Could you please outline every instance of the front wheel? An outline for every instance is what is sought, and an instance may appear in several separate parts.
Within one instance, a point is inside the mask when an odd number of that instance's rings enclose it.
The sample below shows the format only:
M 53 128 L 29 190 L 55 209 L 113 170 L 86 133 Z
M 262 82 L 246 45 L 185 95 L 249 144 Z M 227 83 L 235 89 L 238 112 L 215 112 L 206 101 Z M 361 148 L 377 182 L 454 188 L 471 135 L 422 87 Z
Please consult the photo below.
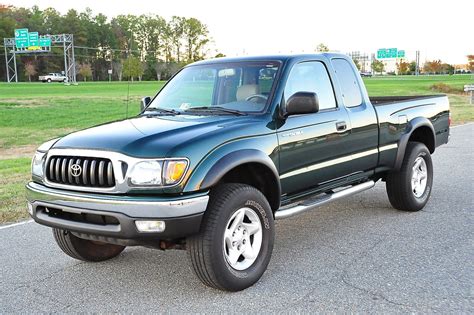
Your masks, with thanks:
M 82 239 L 73 235 L 70 231 L 53 228 L 53 234 L 56 242 L 62 251 L 69 256 L 79 260 L 93 262 L 98 262 L 107 260 L 118 256 L 125 248 L 125 246 L 116 245 L 88 240 Z
M 386 182 L 386 188 L 389 199 L 393 207 L 400 210 L 413 211 L 421 210 L 425 206 L 429 199 L 431 193 L 433 180 L 433 166 L 431 156 L 429 150 L 424 144 L 416 142 L 409 142 L 407 146 L 403 162 L 399 171 L 389 173 Z
M 274 226 L 273 215 L 269 203 L 260 191 L 251 186 L 240 184 L 223 184 L 212 190 L 209 204 L 203 219 L 200 233 L 187 239 L 187 244 L 189 257 L 193 268 L 197 276 L 205 285 L 227 291 L 239 291 L 251 286 L 260 279 L 267 267 L 272 254 L 274 239 Z

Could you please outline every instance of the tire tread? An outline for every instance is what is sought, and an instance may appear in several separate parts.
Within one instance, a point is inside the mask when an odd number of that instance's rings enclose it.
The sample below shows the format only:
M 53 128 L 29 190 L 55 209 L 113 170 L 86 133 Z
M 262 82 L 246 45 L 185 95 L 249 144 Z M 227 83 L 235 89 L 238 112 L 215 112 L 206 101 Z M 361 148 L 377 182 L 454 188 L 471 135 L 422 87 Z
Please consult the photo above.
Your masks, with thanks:
M 217 186 L 211 192 L 210 201 L 203 219 L 203 223 L 201 226 L 201 232 L 193 237 L 188 238 L 187 244 L 190 261 L 196 275 L 205 285 L 221 290 L 230 290 L 220 284 L 216 274 L 212 269 L 211 254 L 211 249 L 213 237 L 213 233 L 217 227 L 219 216 L 219 209 L 223 208 L 229 199 L 247 190 L 254 190 L 260 194 L 258 190 L 253 187 L 243 184 L 230 183 Z

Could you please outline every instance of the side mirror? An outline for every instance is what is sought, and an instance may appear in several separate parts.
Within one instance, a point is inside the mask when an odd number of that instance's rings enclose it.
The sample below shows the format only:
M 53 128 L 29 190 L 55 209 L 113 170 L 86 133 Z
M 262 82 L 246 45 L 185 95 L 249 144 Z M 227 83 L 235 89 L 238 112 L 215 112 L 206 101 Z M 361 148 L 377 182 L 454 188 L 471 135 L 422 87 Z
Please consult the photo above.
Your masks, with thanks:
M 151 101 L 151 97 L 147 96 L 141 99 L 140 106 L 140 111 L 143 111 L 148 105 Z
M 286 114 L 285 116 L 301 114 L 315 113 L 319 111 L 319 103 L 318 98 L 316 93 L 312 92 L 297 92 L 291 96 L 288 100 L 286 104 Z

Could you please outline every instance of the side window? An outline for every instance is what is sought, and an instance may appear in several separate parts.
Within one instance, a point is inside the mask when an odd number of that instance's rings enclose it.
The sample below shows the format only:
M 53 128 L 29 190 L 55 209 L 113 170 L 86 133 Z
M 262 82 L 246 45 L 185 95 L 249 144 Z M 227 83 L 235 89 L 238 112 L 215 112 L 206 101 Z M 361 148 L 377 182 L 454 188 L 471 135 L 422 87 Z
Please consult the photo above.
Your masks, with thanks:
M 344 105 L 347 107 L 353 107 L 361 105 L 362 101 L 362 97 L 356 75 L 351 64 L 347 60 L 343 59 L 333 59 L 332 63 L 335 69 L 337 77 L 341 87 L 341 91 L 344 101 Z
M 336 105 L 333 88 L 329 76 L 325 67 L 321 62 L 314 61 L 310 62 L 303 62 L 294 66 L 291 71 L 285 87 L 284 93 L 286 100 L 297 92 L 314 92 L 317 94 L 319 101 L 319 106 L 320 110 L 334 108 L 336 107 Z

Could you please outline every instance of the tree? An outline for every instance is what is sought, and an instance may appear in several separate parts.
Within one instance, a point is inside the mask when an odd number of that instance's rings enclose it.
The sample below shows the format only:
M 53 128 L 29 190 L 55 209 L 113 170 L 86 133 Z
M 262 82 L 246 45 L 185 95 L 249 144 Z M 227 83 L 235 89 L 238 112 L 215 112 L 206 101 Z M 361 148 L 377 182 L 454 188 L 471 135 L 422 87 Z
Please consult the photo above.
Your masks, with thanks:
M 222 53 L 218 53 L 213 57 L 216 58 L 220 58 L 225 57 L 227 56 Z
M 170 39 L 175 49 L 176 57 L 175 61 L 176 60 L 179 64 L 181 60 L 181 54 L 182 42 L 184 34 L 185 28 L 186 18 L 183 17 L 173 16 L 171 20 L 168 24 L 167 35 Z
M 410 61 L 409 68 L 409 73 L 411 74 L 415 74 L 416 72 L 416 68 L 417 66 L 416 61 L 412 61 L 411 63 Z
M 397 66 L 398 74 L 400 75 L 404 75 L 408 73 L 410 66 L 410 64 L 409 63 L 402 60 L 395 66 Z M 416 67 L 416 64 L 415 65 Z
M 318 52 L 329 52 L 329 50 L 328 46 L 323 43 L 321 43 L 317 45 L 316 50 Z
M 202 60 L 204 56 L 204 49 L 205 45 L 209 42 L 208 33 L 209 33 L 206 25 L 202 23 L 197 19 L 193 18 L 185 19 L 184 26 L 184 30 L 183 34 L 186 41 L 187 55 L 187 62 L 191 62 L 195 61 Z
M 208 53 L 207 46 L 211 39 L 207 26 L 196 18 L 175 16 L 168 20 L 154 14 L 146 14 L 138 16 L 129 14 L 116 16 L 109 19 L 106 15 L 87 9 L 81 11 L 72 9 L 63 14 L 52 8 L 41 10 L 37 5 L 30 8 L 16 7 L 0 4 L 0 39 L 13 37 L 15 28 L 25 27 L 33 31 L 38 31 L 41 35 L 70 33 L 74 34 L 76 63 L 80 65 L 87 64 L 93 69 L 93 80 L 105 80 L 108 76 L 107 69 L 123 66 L 119 61 L 126 59 L 131 55 L 136 56 L 144 64 L 145 70 L 133 78 L 153 79 L 157 78 L 156 63 L 160 61 L 169 63 L 162 72 L 162 76 L 168 78 L 170 73 L 175 73 L 174 69 L 182 66 L 186 63 L 205 58 Z M 59 53 L 59 48 L 53 48 L 52 53 L 48 58 L 39 58 L 35 63 L 37 73 L 60 71 L 64 69 L 64 61 Z M 17 55 L 17 63 L 22 66 L 31 59 L 25 55 Z M 114 70 L 114 78 L 122 79 L 121 71 Z M 6 71 L 5 67 L 0 67 L 0 77 L 4 77 Z M 21 80 L 29 75 L 22 71 L 19 75 Z
M 426 61 L 423 67 L 424 72 L 431 73 L 429 74 L 434 74 L 441 73 L 443 69 L 443 65 L 441 61 L 442 60 L 435 60 L 431 61 Z
M 474 54 L 470 55 L 467 56 L 468 60 L 468 66 L 469 70 L 474 72 Z
M 361 66 L 359 60 L 357 59 L 353 59 L 353 61 L 359 71 L 361 70 Z
M 138 57 L 130 56 L 130 57 L 123 61 L 123 76 L 128 77 L 126 78 L 131 78 L 132 83 L 133 82 L 135 77 L 136 77 L 140 78 L 143 74 L 144 72 L 142 64 Z
M 91 78 L 92 76 L 92 69 L 90 64 L 86 63 L 84 64 L 80 64 L 78 73 L 82 76 L 84 81 L 87 81 L 87 78 Z
M 27 75 L 29 80 L 30 83 L 31 81 L 31 76 L 33 76 L 37 74 L 36 66 L 33 63 L 29 62 L 25 64 L 25 75 Z
M 384 66 L 385 67 L 383 62 L 379 60 L 375 59 L 374 59 L 371 65 L 374 72 L 381 74 L 384 70 Z
M 117 78 L 118 76 L 119 81 L 122 81 L 123 69 L 123 60 L 118 60 L 120 61 L 113 61 L 112 63 L 112 67 L 113 73 L 117 73 Z

